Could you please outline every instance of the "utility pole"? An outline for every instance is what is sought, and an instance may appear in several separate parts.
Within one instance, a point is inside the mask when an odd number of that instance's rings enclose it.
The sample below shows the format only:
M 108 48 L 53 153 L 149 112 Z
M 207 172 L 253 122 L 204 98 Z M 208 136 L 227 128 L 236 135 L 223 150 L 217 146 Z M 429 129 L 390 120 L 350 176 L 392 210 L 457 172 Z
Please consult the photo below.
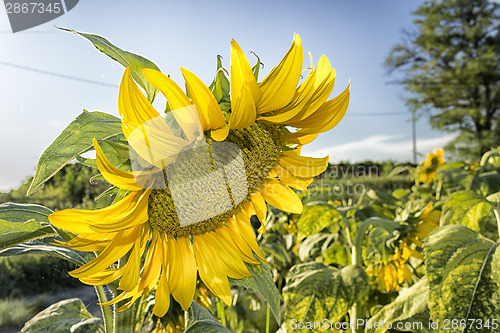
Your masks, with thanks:
M 416 134 L 416 113 L 413 109 L 412 114 L 412 119 L 411 117 L 412 126 L 412 145 L 413 159 L 413 163 L 416 164 L 417 164 L 417 153 Z

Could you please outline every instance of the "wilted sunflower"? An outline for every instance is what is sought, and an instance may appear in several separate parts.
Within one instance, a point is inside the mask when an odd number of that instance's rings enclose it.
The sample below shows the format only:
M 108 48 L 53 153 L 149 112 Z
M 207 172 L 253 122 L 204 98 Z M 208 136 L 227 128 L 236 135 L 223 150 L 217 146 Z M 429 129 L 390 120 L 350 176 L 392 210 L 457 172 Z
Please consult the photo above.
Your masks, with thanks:
M 432 153 L 428 153 L 426 161 L 423 162 L 421 172 L 420 170 L 419 182 L 425 182 L 429 183 L 430 182 L 437 177 L 437 168 L 438 168 L 445 163 L 443 156 L 445 152 L 441 149 L 437 149 Z
M 419 252 L 412 249 L 407 244 L 403 242 L 396 253 L 390 256 L 388 262 L 380 264 L 376 266 L 369 267 L 366 271 L 369 276 L 375 277 L 376 282 L 381 286 L 383 290 L 387 292 L 393 291 L 399 291 L 400 285 L 406 281 L 411 284 L 412 278 L 412 274 L 407 264 L 410 257 L 415 257 L 423 260 L 423 256 Z
M 315 176 L 324 171 L 329 159 L 300 156 L 300 148 L 337 124 L 345 114 L 349 99 L 349 87 L 334 99 L 327 101 L 334 87 L 335 73 L 326 57 L 322 55 L 316 68 L 311 67 L 305 81 L 297 87 L 302 72 L 303 52 L 300 37 L 295 35 L 292 46 L 283 59 L 261 83 L 257 82 L 247 59 L 234 39 L 231 43 L 230 87 L 230 108 L 226 107 L 202 81 L 188 70 L 180 68 L 186 82 L 188 96 L 168 76 L 151 69 L 143 69 L 144 77 L 165 96 L 170 111 L 162 118 L 142 93 L 131 77 L 130 68 L 126 69 L 121 83 L 118 104 L 124 134 L 130 146 L 132 171 L 121 171 L 108 161 L 98 143 L 94 140 L 97 165 L 104 178 L 112 184 L 130 192 L 125 198 L 101 210 L 63 210 L 49 215 L 50 223 L 79 235 L 62 245 L 81 251 L 100 251 L 96 259 L 69 273 L 86 284 L 105 285 L 120 278 L 119 287 L 123 292 L 107 304 L 114 304 L 122 300 L 131 299 L 120 309 L 126 309 L 138 298 L 156 287 L 154 313 L 161 317 L 168 311 L 171 293 L 184 310 L 188 309 L 195 293 L 197 274 L 212 293 L 230 306 L 231 296 L 228 278 L 239 279 L 252 276 L 245 264 L 259 265 L 256 255 L 263 261 L 249 218 L 255 214 L 264 225 L 268 204 L 287 212 L 302 213 L 302 203 L 293 189 L 305 190 Z M 118 268 L 110 268 L 121 258 L 127 263 Z
M 407 242 L 412 243 L 418 246 L 418 247 L 422 247 L 423 245 L 422 241 L 437 227 L 439 226 L 439 221 L 441 214 L 441 210 L 432 210 L 432 202 L 429 202 L 418 218 L 420 222 L 409 234 L 406 238 Z

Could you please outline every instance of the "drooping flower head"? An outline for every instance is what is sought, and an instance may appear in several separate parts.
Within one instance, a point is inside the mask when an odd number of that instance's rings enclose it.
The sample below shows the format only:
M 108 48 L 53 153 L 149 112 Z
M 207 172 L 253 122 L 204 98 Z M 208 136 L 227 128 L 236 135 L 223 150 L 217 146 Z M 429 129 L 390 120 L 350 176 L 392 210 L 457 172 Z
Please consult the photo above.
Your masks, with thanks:
M 407 262 L 412 253 L 416 253 L 415 251 L 410 249 L 406 246 L 402 246 L 397 252 L 389 257 L 389 261 L 378 265 L 369 267 L 366 271 L 368 275 L 374 277 L 376 282 L 385 292 L 398 291 L 402 283 L 407 282 L 411 282 L 412 275 L 407 265 Z
M 419 177 L 419 181 L 424 183 L 428 183 L 437 177 L 437 168 L 438 168 L 445 163 L 443 156 L 445 152 L 441 149 L 437 149 L 432 153 L 428 153 L 427 158 L 422 164 Z
M 211 91 L 196 75 L 181 67 L 187 90 L 187 94 L 166 75 L 151 69 L 143 69 L 146 79 L 166 97 L 169 111 L 163 116 L 156 111 L 132 79 L 130 68 L 126 69 L 121 83 L 118 106 L 122 121 L 122 128 L 130 149 L 131 171 L 124 171 L 111 164 L 104 154 L 98 141 L 94 139 L 97 166 L 107 182 L 129 192 L 123 199 L 104 209 L 92 210 L 64 210 L 51 214 L 49 219 L 55 225 L 78 235 L 62 245 L 81 251 L 100 251 L 96 259 L 69 273 L 86 284 L 103 285 L 118 280 L 122 293 L 108 304 L 129 300 L 121 309 L 129 307 L 137 298 L 156 288 L 154 313 L 161 317 L 168 311 L 171 295 L 187 311 L 193 299 L 198 275 L 211 292 L 227 304 L 232 304 L 228 277 L 238 279 L 252 276 L 246 265 L 259 265 L 264 259 L 258 247 L 250 221 L 251 215 L 256 215 L 264 228 L 268 204 L 284 211 L 298 214 L 302 212 L 302 203 L 293 189 L 306 190 L 313 177 L 326 170 L 329 158 L 313 158 L 300 156 L 301 147 L 338 124 L 346 112 L 349 99 L 349 86 L 338 96 L 328 101 L 334 85 L 335 73 L 326 57 L 322 55 L 315 69 L 311 63 L 308 76 L 297 88 L 302 72 L 303 51 L 300 37 L 295 35 L 292 46 L 283 59 L 259 84 L 241 47 L 233 40 L 231 44 L 230 91 L 226 97 L 216 84 Z M 120 258 L 127 263 L 118 267 L 113 266 Z

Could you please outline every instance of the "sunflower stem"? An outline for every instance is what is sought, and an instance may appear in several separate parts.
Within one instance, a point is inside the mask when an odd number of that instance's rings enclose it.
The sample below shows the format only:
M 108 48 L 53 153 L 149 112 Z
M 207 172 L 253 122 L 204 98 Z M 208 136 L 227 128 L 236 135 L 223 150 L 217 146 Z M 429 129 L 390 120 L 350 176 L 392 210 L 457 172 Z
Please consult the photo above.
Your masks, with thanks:
M 217 314 L 220 321 L 222 325 L 226 326 L 226 319 L 224 303 L 219 299 L 217 299 Z
M 376 218 L 369 218 L 362 223 L 357 230 L 352 249 L 352 255 L 351 260 L 353 265 L 362 266 L 363 262 L 362 257 L 362 248 L 364 240 L 366 236 L 367 232 L 371 225 L 380 223 Z M 359 317 L 359 311 L 356 301 L 353 305 L 350 312 L 350 322 L 352 331 L 350 332 L 355 333 L 360 332 L 357 327 L 357 320 Z
M 494 214 L 497 222 L 499 237 L 500 237 L 500 214 L 498 210 L 497 209 L 493 209 Z
M 128 309 L 124 311 L 118 312 L 119 303 L 114 305 L 114 333 L 134 333 L 135 327 L 135 323 L 137 306 L 137 302 L 133 302 L 135 303 L 128 308 Z
M 269 302 L 267 302 L 266 317 L 266 333 L 270 333 L 270 306 Z
M 439 200 L 441 195 L 442 185 L 442 181 L 440 180 L 439 179 L 436 191 L 436 200 Z
M 105 332 L 106 333 L 112 333 L 113 331 L 113 315 L 111 311 L 111 309 L 109 305 L 100 305 L 103 317 Z M 104 303 L 108 301 L 106 294 L 106 293 L 103 286 L 94 286 L 99 302 L 100 303 Z

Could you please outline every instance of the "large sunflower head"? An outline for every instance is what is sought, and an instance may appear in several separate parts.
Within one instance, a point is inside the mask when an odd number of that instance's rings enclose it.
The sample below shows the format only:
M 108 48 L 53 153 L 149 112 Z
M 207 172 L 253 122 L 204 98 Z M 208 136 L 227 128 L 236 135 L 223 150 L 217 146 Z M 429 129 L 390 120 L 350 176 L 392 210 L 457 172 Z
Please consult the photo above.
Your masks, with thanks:
M 349 98 L 349 86 L 338 96 L 328 102 L 334 84 L 335 73 L 326 57 L 322 55 L 316 67 L 311 63 L 307 77 L 297 88 L 302 71 L 303 52 L 300 37 L 295 35 L 292 46 L 280 63 L 259 84 L 244 53 L 235 41 L 231 42 L 230 80 L 219 70 L 220 79 L 229 83 L 230 91 L 224 91 L 220 80 L 210 90 L 196 75 L 181 67 L 187 89 L 186 93 L 166 75 L 151 69 L 143 69 L 146 79 L 164 95 L 168 103 L 167 112 L 163 115 L 157 112 L 132 79 L 130 69 L 126 68 L 121 84 L 118 104 L 124 134 L 130 146 L 131 171 L 124 171 L 111 164 L 102 151 L 98 141 L 94 140 L 98 168 L 107 181 L 128 193 L 123 199 L 106 208 L 97 210 L 64 210 L 51 214 L 49 219 L 55 225 L 78 235 L 63 245 L 82 251 L 99 251 L 95 260 L 69 273 L 86 284 L 103 285 L 119 279 L 119 288 L 123 291 L 110 304 L 129 299 L 121 308 L 126 309 L 139 297 L 156 288 L 154 314 L 164 316 L 170 305 L 170 294 L 186 311 L 193 299 L 198 276 L 212 293 L 229 305 L 232 301 L 228 277 L 238 279 L 251 276 L 246 264 L 259 265 L 264 259 L 258 247 L 249 219 L 255 214 L 263 225 L 266 219 L 267 203 L 286 212 L 302 213 L 302 203 L 293 189 L 306 190 L 313 177 L 326 170 L 329 158 L 313 158 L 300 156 L 301 147 L 315 139 L 319 133 L 330 130 L 341 120 L 347 109 Z M 119 259 L 127 263 L 114 266 Z

